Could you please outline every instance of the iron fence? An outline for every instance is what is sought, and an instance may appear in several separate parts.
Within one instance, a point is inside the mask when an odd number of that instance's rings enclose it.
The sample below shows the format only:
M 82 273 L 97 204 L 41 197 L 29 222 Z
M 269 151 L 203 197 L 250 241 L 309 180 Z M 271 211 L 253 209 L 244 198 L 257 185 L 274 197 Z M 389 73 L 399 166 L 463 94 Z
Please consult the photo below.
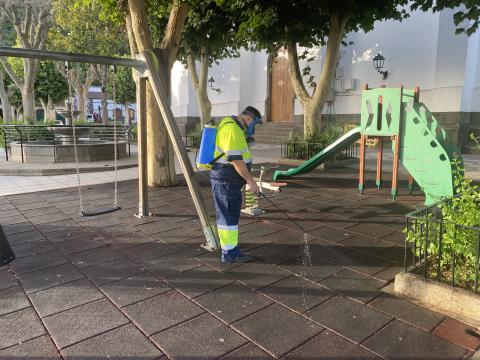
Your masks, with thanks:
M 443 200 L 432 205 L 412 212 L 406 215 L 406 230 L 404 271 L 422 275 L 426 279 L 449 284 L 453 287 L 459 286 L 478 294 L 479 286 L 480 226 L 468 226 L 448 221 L 444 216 L 442 205 L 447 205 L 460 194 L 452 198 Z
M 326 147 L 323 143 L 315 142 L 310 142 L 303 140 L 286 140 L 281 142 L 281 152 L 282 158 L 296 159 L 301 160 L 306 160 L 312 157 L 322 150 Z M 354 143 L 343 149 L 331 157 L 337 160 L 356 158 L 358 157 L 358 144 Z
M 32 142 L 40 144 L 44 143 L 59 144 L 68 143 L 68 138 L 72 139 L 73 126 L 51 125 L 22 125 L 0 124 L 0 135 L 5 151 L 5 157 L 7 162 L 11 157 L 11 147 L 12 143 L 19 143 L 21 148 L 22 164 L 24 161 L 23 148 L 25 143 Z M 77 141 L 82 141 L 82 143 L 92 143 L 100 141 L 114 141 L 116 135 L 117 141 L 124 141 L 127 145 L 128 156 L 131 157 L 131 145 L 135 138 L 133 134 L 135 125 L 124 126 L 120 125 L 115 126 L 111 125 L 76 125 L 75 129 L 77 136 Z

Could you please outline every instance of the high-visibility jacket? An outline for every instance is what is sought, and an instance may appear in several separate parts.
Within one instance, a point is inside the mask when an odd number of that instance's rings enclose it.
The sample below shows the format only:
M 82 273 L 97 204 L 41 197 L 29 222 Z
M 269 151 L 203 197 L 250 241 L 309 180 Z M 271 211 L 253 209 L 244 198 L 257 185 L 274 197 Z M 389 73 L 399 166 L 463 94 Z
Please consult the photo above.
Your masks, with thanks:
M 252 161 L 252 157 L 246 141 L 246 136 L 242 127 L 236 120 L 236 117 L 224 117 L 219 124 L 216 138 L 214 158 L 219 157 L 213 166 L 210 176 L 211 180 L 228 181 L 237 181 L 244 182 L 244 180 L 236 171 L 231 164 L 231 161 L 236 160 L 242 160 L 246 163 L 247 168 L 251 168 Z

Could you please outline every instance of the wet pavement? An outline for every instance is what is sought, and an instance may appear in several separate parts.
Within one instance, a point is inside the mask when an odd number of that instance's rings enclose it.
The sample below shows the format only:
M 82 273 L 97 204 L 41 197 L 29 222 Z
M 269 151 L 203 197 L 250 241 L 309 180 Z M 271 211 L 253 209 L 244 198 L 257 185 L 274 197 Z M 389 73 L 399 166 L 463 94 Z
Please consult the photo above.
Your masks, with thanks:
M 150 206 L 154 216 L 143 219 L 133 218 L 137 205 L 137 182 L 133 180 L 119 182 L 120 211 L 96 217 L 79 217 L 76 188 L 0 196 L 0 223 L 17 256 L 11 264 L 0 268 L 0 359 L 89 359 L 184 359 L 189 360 L 212 359 L 469 359 L 480 345 L 480 340 L 464 334 L 465 325 L 384 291 L 403 267 L 403 215 L 422 204 L 422 195 L 410 196 L 402 189 L 397 202 L 391 202 L 388 189 L 376 190 L 370 181 L 363 196 L 356 189 L 357 172 L 349 168 L 314 172 L 292 180 L 282 193 L 261 203 L 268 213 L 258 218 L 243 217 L 240 226 L 241 245 L 257 258 L 253 263 L 226 266 L 219 262 L 219 253 L 207 252 L 198 246 L 202 243 L 201 228 L 184 182 L 175 187 L 150 189 Z M 84 197 L 89 208 L 110 207 L 113 197 L 112 183 L 85 186 Z M 207 180 L 198 175 L 211 215 L 213 206 Z M 307 232 L 305 236 L 291 218 Z

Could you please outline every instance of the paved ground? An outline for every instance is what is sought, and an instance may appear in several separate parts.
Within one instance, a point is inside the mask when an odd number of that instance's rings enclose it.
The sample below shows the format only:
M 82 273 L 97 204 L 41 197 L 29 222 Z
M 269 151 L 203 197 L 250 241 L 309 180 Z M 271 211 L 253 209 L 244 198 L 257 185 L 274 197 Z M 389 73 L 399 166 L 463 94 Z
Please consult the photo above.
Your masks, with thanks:
M 24 360 L 51 359 L 189 359 L 367 359 L 469 359 L 480 344 L 479 340 L 465 335 L 465 325 L 381 291 L 403 267 L 403 215 L 422 200 L 420 196 L 408 197 L 402 191 L 396 204 L 390 201 L 387 191 L 375 191 L 371 183 L 365 196 L 358 195 L 355 170 L 339 169 L 312 173 L 292 181 L 283 193 L 272 199 L 279 209 L 265 202 L 268 212 L 261 218 L 243 218 L 240 226 L 242 243 L 257 259 L 255 263 L 226 267 L 219 264 L 219 253 L 207 253 L 200 249 L 200 228 L 185 186 L 150 189 L 153 217 L 144 220 L 132 217 L 137 205 L 136 181 L 125 181 L 120 184 L 121 211 L 95 218 L 79 218 L 75 188 L 0 197 L 0 222 L 18 257 L 9 267 L 0 268 L 0 359 Z M 90 207 L 109 206 L 111 183 L 86 188 L 85 195 Z M 200 177 L 204 194 L 211 210 L 210 192 L 205 179 Z M 307 231 L 305 236 L 285 215 L 284 210 Z

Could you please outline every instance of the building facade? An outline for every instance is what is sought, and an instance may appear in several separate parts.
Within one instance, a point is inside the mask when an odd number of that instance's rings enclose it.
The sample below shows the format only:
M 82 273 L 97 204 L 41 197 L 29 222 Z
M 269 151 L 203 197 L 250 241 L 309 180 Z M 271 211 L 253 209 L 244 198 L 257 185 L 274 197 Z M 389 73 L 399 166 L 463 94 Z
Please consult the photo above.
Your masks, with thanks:
M 340 48 L 340 56 L 332 89 L 323 113 L 332 115 L 337 123 L 359 123 L 361 89 L 365 83 L 374 88 L 383 85 L 389 87 L 403 86 L 409 88 L 419 86 L 421 90 L 420 100 L 435 114 L 454 142 L 465 145 L 467 133 L 480 130 L 480 31 L 469 37 L 464 34 L 456 36 L 452 10 L 436 13 L 413 12 L 410 17 L 402 22 L 390 21 L 376 23 L 374 30 L 368 33 L 359 32 L 348 34 L 346 40 L 354 44 Z M 265 53 L 242 51 L 239 58 L 222 60 L 210 69 L 209 74 L 215 80 L 213 88 L 208 90 L 212 106 L 212 117 L 218 117 L 237 113 L 248 105 L 254 105 L 264 114 L 267 122 L 287 124 L 303 124 L 303 108 L 295 97 L 288 72 L 288 54 L 281 49 L 278 56 L 273 59 Z M 178 62 L 172 70 L 172 109 L 182 127 L 189 130 L 198 121 L 200 113 L 196 98 L 186 69 Z M 316 58 L 310 64 L 312 75 L 318 78 L 322 65 L 324 49 L 309 49 L 309 53 Z M 385 59 L 384 70 L 388 71 L 388 77 L 383 80 L 381 75 L 374 69 L 372 59 L 379 52 Z M 305 62 L 300 67 L 307 66 Z

